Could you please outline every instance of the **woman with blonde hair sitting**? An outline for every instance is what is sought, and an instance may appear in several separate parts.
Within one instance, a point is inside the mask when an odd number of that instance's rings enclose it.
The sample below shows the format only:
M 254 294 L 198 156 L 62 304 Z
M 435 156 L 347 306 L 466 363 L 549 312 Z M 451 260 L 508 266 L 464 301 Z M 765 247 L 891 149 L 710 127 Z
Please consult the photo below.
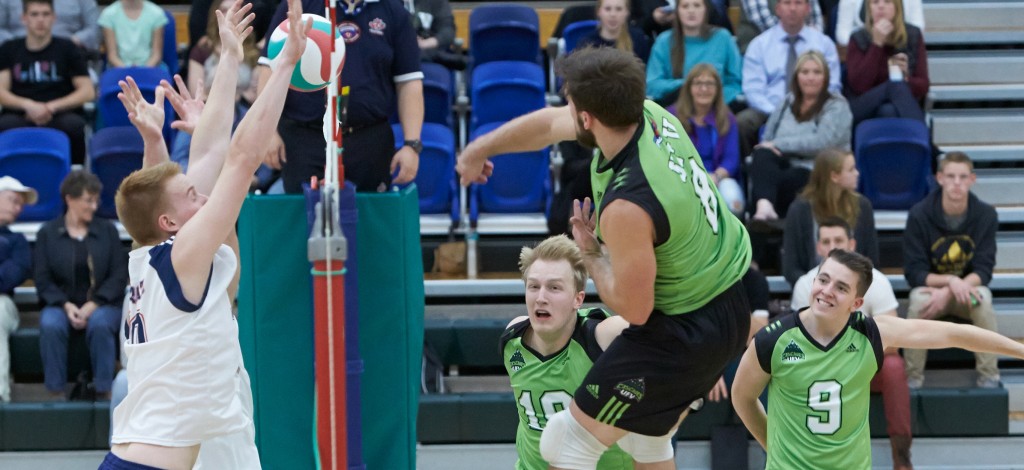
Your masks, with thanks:
M 869 200 L 856 191 L 859 177 L 854 155 L 847 150 L 827 149 L 817 155 L 808 183 L 801 194 L 791 205 L 786 219 L 783 237 L 783 274 L 792 286 L 804 274 L 819 264 L 815 248 L 819 222 L 831 217 L 841 218 L 851 227 L 856 245 L 856 251 L 872 260 L 876 266 L 879 262 L 879 251 L 872 204 Z

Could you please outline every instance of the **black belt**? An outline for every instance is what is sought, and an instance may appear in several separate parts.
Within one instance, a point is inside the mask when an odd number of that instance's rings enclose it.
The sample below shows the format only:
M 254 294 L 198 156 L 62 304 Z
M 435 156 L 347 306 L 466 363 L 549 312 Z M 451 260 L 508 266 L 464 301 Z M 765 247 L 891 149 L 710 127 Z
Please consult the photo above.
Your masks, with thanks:
M 348 135 L 358 131 L 377 126 L 383 124 L 387 124 L 387 120 L 384 120 L 362 125 L 342 126 L 342 135 Z

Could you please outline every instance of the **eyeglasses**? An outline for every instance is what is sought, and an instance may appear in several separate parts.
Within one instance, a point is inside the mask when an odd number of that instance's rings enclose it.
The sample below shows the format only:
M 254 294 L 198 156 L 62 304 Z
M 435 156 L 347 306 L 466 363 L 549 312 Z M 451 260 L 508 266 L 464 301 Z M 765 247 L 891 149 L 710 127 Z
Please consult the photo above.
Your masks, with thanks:
M 707 81 L 700 80 L 692 82 L 692 88 L 717 88 L 717 82 L 713 81 Z

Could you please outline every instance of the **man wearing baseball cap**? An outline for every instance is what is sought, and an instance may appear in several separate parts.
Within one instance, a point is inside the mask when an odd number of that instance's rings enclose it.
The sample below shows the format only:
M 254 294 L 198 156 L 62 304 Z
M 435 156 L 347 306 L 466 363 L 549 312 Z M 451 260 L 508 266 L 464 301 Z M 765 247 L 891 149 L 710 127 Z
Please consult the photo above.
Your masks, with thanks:
M 34 204 L 39 197 L 35 189 L 26 186 L 12 176 L 2 176 L 0 180 L 0 399 L 4 402 L 10 401 L 10 361 L 8 339 L 11 332 L 17 329 L 19 322 L 18 311 L 12 299 L 15 288 L 25 282 L 31 271 L 31 252 L 27 239 L 20 233 L 12 232 L 9 227 L 19 216 L 25 204 Z

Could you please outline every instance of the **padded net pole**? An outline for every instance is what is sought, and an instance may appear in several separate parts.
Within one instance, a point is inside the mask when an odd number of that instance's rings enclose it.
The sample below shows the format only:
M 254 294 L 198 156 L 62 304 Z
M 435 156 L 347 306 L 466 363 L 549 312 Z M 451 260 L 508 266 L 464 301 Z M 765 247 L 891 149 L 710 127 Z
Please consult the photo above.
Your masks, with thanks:
M 308 257 L 313 266 L 312 271 L 314 290 L 314 333 L 316 409 L 316 435 L 318 459 L 321 468 L 333 470 L 347 469 L 346 366 L 345 341 L 344 266 L 347 255 L 347 242 L 342 232 L 338 218 L 338 192 L 344 183 L 341 159 L 342 146 L 339 113 L 346 90 L 339 94 L 340 77 L 327 87 L 327 103 L 323 128 L 326 144 L 325 178 L 320 186 L 320 202 L 316 204 L 313 228 L 307 243 Z M 325 14 L 332 26 L 332 38 L 337 35 L 336 0 L 325 0 Z M 334 41 L 330 41 L 332 71 L 341 64 L 341 51 L 336 51 Z

